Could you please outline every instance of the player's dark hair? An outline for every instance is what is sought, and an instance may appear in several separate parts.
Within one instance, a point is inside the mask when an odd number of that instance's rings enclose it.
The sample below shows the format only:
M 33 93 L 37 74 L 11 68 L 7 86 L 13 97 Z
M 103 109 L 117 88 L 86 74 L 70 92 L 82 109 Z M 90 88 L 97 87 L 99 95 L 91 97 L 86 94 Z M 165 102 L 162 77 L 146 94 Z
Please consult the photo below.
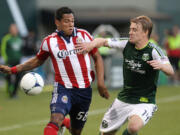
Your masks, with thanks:
M 60 20 L 62 19 L 64 14 L 74 14 L 74 13 L 70 8 L 66 7 L 62 7 L 58 9 L 57 9 L 55 13 L 55 19 Z
M 148 38 L 150 38 L 152 32 L 153 26 L 153 24 L 150 18 L 146 16 L 142 15 L 143 16 L 139 16 L 135 18 L 131 19 L 131 21 L 129 22 L 133 23 L 131 22 L 138 24 L 139 22 L 142 26 L 142 28 L 144 32 L 148 31 Z

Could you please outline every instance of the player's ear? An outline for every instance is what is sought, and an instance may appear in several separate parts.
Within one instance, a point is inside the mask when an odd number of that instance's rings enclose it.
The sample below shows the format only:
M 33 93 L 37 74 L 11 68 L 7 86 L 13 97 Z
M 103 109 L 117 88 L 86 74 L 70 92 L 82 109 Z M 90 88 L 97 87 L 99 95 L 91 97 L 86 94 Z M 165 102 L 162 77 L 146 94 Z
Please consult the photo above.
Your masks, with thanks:
M 148 38 L 149 33 L 148 29 L 147 31 L 146 29 L 145 33 L 147 36 Z
M 55 24 L 58 28 L 60 25 L 60 21 L 56 19 L 55 20 Z

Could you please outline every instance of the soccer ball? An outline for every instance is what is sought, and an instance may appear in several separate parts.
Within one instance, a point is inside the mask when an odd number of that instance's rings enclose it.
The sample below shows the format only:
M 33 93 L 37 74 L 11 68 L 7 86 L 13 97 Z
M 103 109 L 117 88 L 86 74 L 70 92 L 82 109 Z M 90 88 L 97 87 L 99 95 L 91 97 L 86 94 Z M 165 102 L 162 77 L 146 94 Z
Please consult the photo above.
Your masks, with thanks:
M 22 78 L 20 82 L 20 86 L 23 91 L 28 95 L 36 95 L 40 93 L 41 93 L 42 90 L 44 85 L 44 82 L 41 76 L 37 73 L 33 72 L 28 72 L 30 73 L 26 73 Z

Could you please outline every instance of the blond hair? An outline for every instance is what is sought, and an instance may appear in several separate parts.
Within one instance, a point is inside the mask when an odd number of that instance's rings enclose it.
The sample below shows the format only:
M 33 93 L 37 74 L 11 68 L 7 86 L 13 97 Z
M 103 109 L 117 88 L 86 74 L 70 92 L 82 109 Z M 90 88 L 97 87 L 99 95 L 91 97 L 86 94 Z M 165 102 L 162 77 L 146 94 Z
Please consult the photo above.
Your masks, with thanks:
M 141 15 L 143 16 L 139 16 L 134 18 L 129 21 L 132 23 L 141 24 L 142 26 L 142 28 L 144 32 L 148 31 L 148 38 L 150 38 L 152 32 L 153 24 L 151 19 L 147 16 Z

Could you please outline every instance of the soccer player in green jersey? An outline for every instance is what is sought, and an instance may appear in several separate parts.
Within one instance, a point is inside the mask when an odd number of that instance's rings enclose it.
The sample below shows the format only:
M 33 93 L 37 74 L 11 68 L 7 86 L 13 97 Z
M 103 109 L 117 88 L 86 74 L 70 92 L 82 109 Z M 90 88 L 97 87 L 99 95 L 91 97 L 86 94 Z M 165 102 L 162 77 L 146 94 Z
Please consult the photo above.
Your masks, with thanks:
M 123 64 L 123 71 L 124 83 L 122 91 L 119 92 L 118 97 L 114 101 L 112 105 L 105 114 L 100 127 L 101 135 L 114 135 L 128 119 L 128 124 L 127 128 L 123 133 L 123 135 L 136 135 L 141 128 L 148 122 L 154 113 L 157 109 L 155 100 L 157 85 L 158 75 L 160 70 L 166 74 L 170 76 L 174 74 L 173 69 L 167 57 L 161 49 L 157 45 L 150 42 L 149 41 L 153 26 L 152 22 L 150 18 L 146 16 L 138 16 L 138 17 L 131 19 L 130 22 L 129 39 L 127 40 L 98 38 L 89 43 L 83 44 L 78 44 L 76 48 L 80 50 L 80 54 L 81 53 L 89 52 L 94 47 L 106 46 L 114 48 L 121 48 L 124 57 Z

